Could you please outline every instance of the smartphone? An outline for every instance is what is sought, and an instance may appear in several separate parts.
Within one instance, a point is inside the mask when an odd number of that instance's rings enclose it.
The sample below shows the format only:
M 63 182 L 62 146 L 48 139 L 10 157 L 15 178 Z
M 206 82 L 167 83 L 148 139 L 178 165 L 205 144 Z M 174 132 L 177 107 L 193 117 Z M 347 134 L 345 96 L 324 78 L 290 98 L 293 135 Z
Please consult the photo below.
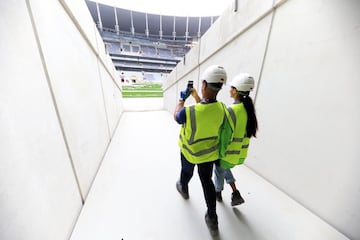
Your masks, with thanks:
M 193 87 L 193 81 L 191 80 L 189 80 L 187 86 L 188 89 L 192 89 Z

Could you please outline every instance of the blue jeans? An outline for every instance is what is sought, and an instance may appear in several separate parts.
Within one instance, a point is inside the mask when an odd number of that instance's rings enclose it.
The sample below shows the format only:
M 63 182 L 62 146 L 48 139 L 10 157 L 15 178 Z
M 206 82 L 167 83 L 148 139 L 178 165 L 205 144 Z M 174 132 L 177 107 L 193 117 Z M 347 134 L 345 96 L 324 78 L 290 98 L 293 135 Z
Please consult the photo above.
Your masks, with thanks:
M 233 183 L 236 181 L 230 169 L 225 169 L 215 164 L 215 169 L 214 171 L 215 175 L 214 179 L 215 187 L 216 192 L 220 192 L 223 190 L 224 186 L 224 178 L 228 184 Z

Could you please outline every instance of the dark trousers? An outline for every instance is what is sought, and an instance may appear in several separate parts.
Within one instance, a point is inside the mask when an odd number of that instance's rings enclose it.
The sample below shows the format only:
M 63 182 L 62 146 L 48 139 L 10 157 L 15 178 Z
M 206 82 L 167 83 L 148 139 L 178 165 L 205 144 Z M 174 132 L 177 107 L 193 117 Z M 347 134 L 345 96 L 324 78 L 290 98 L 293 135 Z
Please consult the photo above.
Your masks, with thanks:
M 212 179 L 212 175 L 214 162 L 209 162 L 198 164 L 197 165 L 199 177 L 201 182 L 204 195 L 208 211 L 209 217 L 217 217 L 216 212 L 216 197 L 215 188 Z M 181 170 L 180 181 L 183 187 L 183 190 L 188 191 L 188 184 L 192 177 L 195 165 L 191 163 L 186 159 L 181 152 L 181 166 L 182 166 Z

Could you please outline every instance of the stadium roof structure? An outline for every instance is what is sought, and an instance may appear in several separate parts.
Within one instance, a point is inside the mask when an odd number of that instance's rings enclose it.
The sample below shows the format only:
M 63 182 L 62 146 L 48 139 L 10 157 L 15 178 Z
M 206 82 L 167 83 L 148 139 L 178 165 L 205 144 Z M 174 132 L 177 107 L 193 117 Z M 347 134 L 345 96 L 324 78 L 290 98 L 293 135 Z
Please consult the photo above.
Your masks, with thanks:
M 107 5 L 125 9 L 130 9 L 134 11 L 151 13 L 153 14 L 173 16 L 217 16 L 222 15 L 226 8 L 232 5 L 234 6 L 236 0 L 195 0 L 197 1 L 191 0 L 153 0 L 149 1 L 139 0 L 89 0 L 91 1 L 101 3 Z
M 109 31 L 119 34 L 122 33 L 130 33 L 133 35 L 150 38 L 170 40 L 182 40 L 187 41 L 195 38 L 196 39 L 202 36 L 218 17 L 219 16 L 201 16 L 197 17 L 191 16 L 172 16 L 152 14 L 124 9 L 86 0 L 87 5 L 94 20 L 100 30 Z
M 111 6 L 88 0 L 85 1 L 96 25 L 105 43 L 110 50 L 109 53 L 117 70 L 126 71 L 137 71 L 169 73 L 181 59 L 218 18 L 218 16 L 200 16 L 196 17 L 190 16 L 171 16 L 141 12 Z

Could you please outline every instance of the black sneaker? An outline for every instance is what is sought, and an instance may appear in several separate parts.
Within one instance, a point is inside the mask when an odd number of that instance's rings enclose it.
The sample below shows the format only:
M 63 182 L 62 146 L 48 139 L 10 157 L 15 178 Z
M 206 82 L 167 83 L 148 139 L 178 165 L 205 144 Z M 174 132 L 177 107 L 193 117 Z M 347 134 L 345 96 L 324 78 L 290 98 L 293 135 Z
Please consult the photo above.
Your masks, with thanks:
M 216 200 L 220 202 L 222 202 L 222 196 L 221 192 L 216 192 Z
M 210 217 L 207 212 L 205 216 L 205 221 L 212 235 L 213 235 L 218 233 L 218 222 L 217 217 Z
M 240 192 L 237 190 L 233 192 L 232 195 L 231 202 L 231 206 L 239 205 L 245 202 L 241 195 L 240 196 Z
M 176 184 L 177 191 L 181 194 L 184 199 L 189 199 L 189 196 L 188 191 L 184 191 L 183 188 L 182 183 L 181 185 L 180 181 L 177 181 Z

